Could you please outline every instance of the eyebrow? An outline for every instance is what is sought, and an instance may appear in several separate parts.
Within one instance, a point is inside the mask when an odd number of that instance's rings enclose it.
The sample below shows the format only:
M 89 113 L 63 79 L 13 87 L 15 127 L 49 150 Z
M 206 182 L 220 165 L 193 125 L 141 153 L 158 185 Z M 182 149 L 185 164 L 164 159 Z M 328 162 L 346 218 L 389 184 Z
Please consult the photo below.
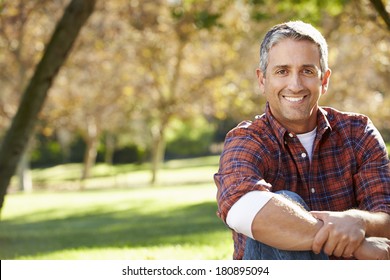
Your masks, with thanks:
M 317 72 L 321 72 L 321 68 L 318 66 L 314 64 L 304 64 L 299 67 L 301 68 L 309 68 L 313 69 Z M 275 65 L 274 67 L 270 68 L 270 71 L 276 71 L 278 69 L 290 69 L 291 67 L 290 65 L 284 64 L 286 65 L 282 64 L 284 65 Z
M 310 67 L 318 69 L 319 69 L 321 68 L 314 64 L 305 64 L 301 66 L 306 67 Z
M 313 64 L 304 64 L 300 67 L 310 67 L 318 69 L 320 69 L 317 65 Z M 274 65 L 276 66 L 272 67 L 272 69 L 281 68 L 289 68 L 292 66 L 286 65 Z

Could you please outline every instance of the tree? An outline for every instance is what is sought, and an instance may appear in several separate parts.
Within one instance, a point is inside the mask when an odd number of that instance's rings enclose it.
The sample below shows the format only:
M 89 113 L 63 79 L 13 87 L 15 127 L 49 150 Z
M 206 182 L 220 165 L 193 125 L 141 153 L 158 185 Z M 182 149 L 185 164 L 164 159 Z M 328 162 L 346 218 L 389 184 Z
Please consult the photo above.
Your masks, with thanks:
M 131 74 L 127 67 L 133 60 L 129 43 L 129 35 L 128 26 L 125 21 L 127 15 L 123 14 L 124 1 L 116 1 L 100 1 L 95 9 L 93 17 L 83 29 L 82 36 L 78 39 L 72 52 L 66 64 L 61 70 L 58 78 L 53 86 L 45 113 L 46 119 L 50 119 L 50 125 L 56 130 L 65 129 L 82 138 L 86 147 L 84 154 L 83 167 L 81 174 L 81 180 L 89 178 L 91 168 L 95 164 L 99 145 L 104 135 L 111 140 L 110 136 L 124 132 L 130 118 L 129 116 L 134 102 L 128 81 Z M 107 154 L 113 154 L 109 150 Z
M 4 201 L 5 194 L 11 178 L 31 136 L 37 121 L 38 115 L 43 105 L 50 87 L 58 71 L 64 62 L 80 30 L 92 12 L 95 4 L 95 0 L 72 0 L 66 9 L 62 18 L 57 25 L 55 30 L 41 60 L 38 65 L 24 93 L 16 114 L 13 119 L 11 126 L 7 132 L 0 148 L 0 209 L 2 208 Z
M 222 49 L 216 49 L 214 44 L 228 45 L 213 38 L 222 29 L 219 20 L 226 11 L 234 2 L 230 1 L 145 1 L 129 10 L 132 12 L 130 22 L 133 32 L 133 44 L 137 53 L 133 65 L 133 73 L 137 73 L 132 80 L 137 96 L 139 110 L 149 134 L 144 134 L 151 148 L 152 175 L 151 184 L 157 183 L 157 172 L 165 154 L 166 132 L 174 118 L 184 120 L 203 113 L 202 107 L 208 97 L 205 84 L 209 81 L 223 75 L 230 59 L 220 59 L 227 56 Z
M 387 89 L 389 88 L 390 82 L 388 78 L 390 73 L 388 58 L 390 54 L 389 40 L 387 29 L 383 28 L 379 28 L 376 19 L 376 13 L 370 4 L 366 1 L 352 1 L 344 7 L 343 13 L 339 17 L 340 24 L 336 31 L 330 32 L 327 38 L 329 46 L 329 66 L 332 70 L 330 86 L 327 94 L 322 98 L 322 102 L 328 106 L 332 106 L 344 111 L 354 111 L 368 115 L 387 138 L 389 137 L 390 117 L 390 111 L 388 110 L 390 102 L 390 95 Z
M 25 1 L 18 0 L 14 1 L 1 2 L 0 7 L 0 45 L 2 49 L 0 56 L 0 66 L 2 70 L 0 74 L 0 80 L 2 83 L 2 91 L 0 99 L 0 134 L 3 134 L 16 112 L 19 101 L 23 90 L 32 74 L 34 66 L 38 61 L 43 51 L 44 41 L 46 41 L 52 27 L 47 28 L 48 23 L 52 21 L 57 21 L 59 16 L 57 11 L 62 10 L 64 5 L 60 2 L 54 2 L 45 0 L 37 1 Z M 24 152 L 21 160 L 18 165 L 18 181 L 20 190 L 31 190 L 32 184 L 29 174 L 29 157 L 32 144 L 31 140 Z
M 373 6 L 385 23 L 387 27 L 387 28 L 390 32 L 390 14 L 388 13 L 384 4 L 381 0 L 370 0 L 370 1 Z

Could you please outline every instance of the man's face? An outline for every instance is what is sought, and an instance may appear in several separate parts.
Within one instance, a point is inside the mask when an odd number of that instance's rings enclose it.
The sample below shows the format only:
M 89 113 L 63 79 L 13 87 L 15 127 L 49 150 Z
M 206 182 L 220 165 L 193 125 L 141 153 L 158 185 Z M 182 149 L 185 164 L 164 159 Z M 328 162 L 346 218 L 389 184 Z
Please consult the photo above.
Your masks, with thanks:
M 266 98 L 269 103 L 272 114 L 279 122 L 289 130 L 296 133 L 303 133 L 308 132 L 314 129 L 316 125 L 317 110 L 320 96 L 326 92 L 330 75 L 330 69 L 325 73 L 321 79 L 320 60 L 320 53 L 317 45 L 307 40 L 299 41 L 288 39 L 284 39 L 272 47 L 269 52 L 266 74 L 257 69 L 258 83 Z

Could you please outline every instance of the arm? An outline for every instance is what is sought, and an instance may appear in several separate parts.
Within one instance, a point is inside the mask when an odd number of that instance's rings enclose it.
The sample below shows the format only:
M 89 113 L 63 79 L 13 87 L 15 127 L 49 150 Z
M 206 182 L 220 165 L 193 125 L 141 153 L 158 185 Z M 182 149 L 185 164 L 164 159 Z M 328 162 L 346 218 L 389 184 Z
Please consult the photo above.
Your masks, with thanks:
M 390 180 L 390 164 L 385 144 L 379 132 L 369 119 L 361 118 L 362 123 L 358 126 L 353 126 L 352 134 L 355 144 L 353 148 L 357 167 L 357 172 L 352 175 L 356 203 L 360 209 L 364 209 L 366 211 L 353 209 L 342 212 L 323 212 L 311 211 L 313 215 L 324 222 L 324 226 L 318 233 L 313 244 L 313 251 L 318 252 L 322 249 L 329 255 L 348 257 L 352 256 L 359 247 L 367 247 L 373 242 L 367 242 L 367 237 L 383 237 L 390 238 L 390 215 L 383 212 L 390 213 L 390 193 L 388 188 Z
M 359 248 L 354 252 L 354 256 L 358 259 L 363 259 L 390 260 L 390 215 L 386 213 L 379 212 L 377 213 L 373 213 L 361 211 L 366 222 L 367 228 L 366 232 L 366 236 L 371 236 L 373 237 L 368 237 L 364 240 Z
M 369 238 L 365 238 L 359 247 L 354 253 L 354 257 L 358 259 L 365 260 L 390 260 L 390 239 L 385 238 L 381 237 L 367 237 Z
M 255 239 L 268 245 L 279 249 L 288 250 L 295 250 L 299 251 L 304 250 L 310 250 L 315 236 L 318 231 L 322 226 L 322 222 L 316 219 L 307 211 L 300 206 L 281 195 L 275 194 L 256 215 L 252 224 L 252 234 Z
M 351 257 L 362 244 L 366 236 L 385 237 L 390 239 L 390 215 L 383 213 L 377 213 L 353 209 L 344 212 L 312 211 L 311 213 L 317 218 L 323 221 L 324 225 L 319 231 L 316 236 L 312 248 L 314 252 L 319 252 L 322 248 L 326 254 L 331 255 L 347 257 Z
M 364 211 L 355 210 L 360 212 L 363 220 L 366 225 L 366 236 L 385 237 L 389 239 L 390 239 L 390 215 L 386 213 L 380 212 L 375 213 Z

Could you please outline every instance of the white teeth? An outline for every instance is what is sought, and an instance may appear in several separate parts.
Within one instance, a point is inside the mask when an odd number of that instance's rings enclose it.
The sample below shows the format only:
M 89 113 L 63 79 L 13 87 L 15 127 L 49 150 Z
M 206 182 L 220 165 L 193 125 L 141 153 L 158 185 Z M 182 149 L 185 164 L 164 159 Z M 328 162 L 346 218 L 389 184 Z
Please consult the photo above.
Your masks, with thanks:
M 285 96 L 284 98 L 291 102 L 298 102 L 302 100 L 303 100 L 304 97 L 289 97 Z

